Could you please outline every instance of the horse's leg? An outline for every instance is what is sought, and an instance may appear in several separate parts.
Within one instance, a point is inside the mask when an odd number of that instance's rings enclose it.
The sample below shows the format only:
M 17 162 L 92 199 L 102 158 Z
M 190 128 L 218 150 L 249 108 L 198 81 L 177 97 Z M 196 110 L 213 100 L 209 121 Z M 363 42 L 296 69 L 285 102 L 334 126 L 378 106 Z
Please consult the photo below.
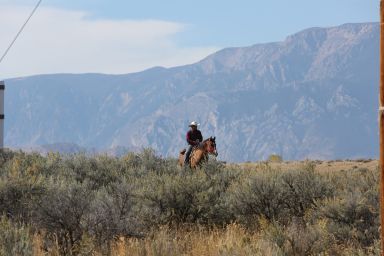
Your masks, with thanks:
M 196 153 L 196 150 L 194 150 L 191 152 L 190 161 L 190 167 L 192 168 L 196 168 L 196 161 L 195 157 Z
M 197 168 L 199 165 L 203 156 L 203 152 L 200 150 L 194 150 L 196 151 L 192 152 L 193 154 L 191 158 L 191 168 Z

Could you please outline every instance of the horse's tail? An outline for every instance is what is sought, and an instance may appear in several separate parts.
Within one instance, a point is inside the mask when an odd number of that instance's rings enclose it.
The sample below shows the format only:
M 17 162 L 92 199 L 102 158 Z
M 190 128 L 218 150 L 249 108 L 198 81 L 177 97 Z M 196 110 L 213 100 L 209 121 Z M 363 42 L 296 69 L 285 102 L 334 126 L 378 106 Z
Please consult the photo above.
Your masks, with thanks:
M 179 152 L 180 154 L 179 153 L 178 164 L 181 166 L 183 166 L 184 162 L 184 154 L 186 153 L 186 149 L 184 149 Z

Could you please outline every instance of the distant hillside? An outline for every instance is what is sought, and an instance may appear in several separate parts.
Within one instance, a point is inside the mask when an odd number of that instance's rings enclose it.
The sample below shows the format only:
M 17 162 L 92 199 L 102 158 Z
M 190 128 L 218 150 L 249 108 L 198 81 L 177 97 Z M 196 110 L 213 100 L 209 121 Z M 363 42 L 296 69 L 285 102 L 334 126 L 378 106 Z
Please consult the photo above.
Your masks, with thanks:
M 189 120 L 199 120 L 204 137 L 216 135 L 220 160 L 241 161 L 265 159 L 273 153 L 282 155 L 284 159 L 303 159 L 308 158 L 329 159 L 378 156 L 377 108 L 379 68 L 379 23 L 366 23 L 361 24 L 350 24 L 329 28 L 311 28 L 287 37 L 285 41 L 244 47 L 223 49 L 195 64 L 166 69 L 157 67 L 142 72 L 122 75 L 82 74 L 67 74 L 45 75 L 6 80 L 6 125 L 5 144 L 11 147 L 22 147 L 58 143 L 74 143 L 83 148 L 138 150 L 144 147 L 151 147 L 164 156 L 175 156 L 184 145 L 184 138 Z

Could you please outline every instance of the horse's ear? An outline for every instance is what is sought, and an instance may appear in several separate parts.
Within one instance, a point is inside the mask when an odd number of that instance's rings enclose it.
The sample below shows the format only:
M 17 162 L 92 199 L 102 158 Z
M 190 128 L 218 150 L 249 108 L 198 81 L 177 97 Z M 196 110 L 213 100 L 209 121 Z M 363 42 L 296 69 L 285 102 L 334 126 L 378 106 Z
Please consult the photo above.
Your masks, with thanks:
M 213 139 L 214 141 L 216 137 L 213 137 Z

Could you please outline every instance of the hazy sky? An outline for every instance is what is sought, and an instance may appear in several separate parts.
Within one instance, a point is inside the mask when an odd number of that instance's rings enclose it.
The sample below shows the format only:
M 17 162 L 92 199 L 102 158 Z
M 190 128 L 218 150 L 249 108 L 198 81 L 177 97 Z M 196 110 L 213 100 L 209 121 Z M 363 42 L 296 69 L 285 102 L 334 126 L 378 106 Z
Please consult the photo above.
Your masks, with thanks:
M 379 1 L 369 0 L 232 0 L 196 0 L 192 1 L 174 0 L 142 0 L 138 1 L 120 0 L 43 0 L 40 7 L 0 66 L 0 79 L 46 73 L 79 73 L 92 72 L 116 74 L 140 71 L 155 66 L 169 67 L 193 63 L 218 50 L 227 47 L 246 46 L 258 43 L 281 41 L 287 36 L 306 28 L 335 26 L 348 23 L 379 21 Z M 0 0 L 0 55 L 3 53 L 37 2 L 30 0 Z

